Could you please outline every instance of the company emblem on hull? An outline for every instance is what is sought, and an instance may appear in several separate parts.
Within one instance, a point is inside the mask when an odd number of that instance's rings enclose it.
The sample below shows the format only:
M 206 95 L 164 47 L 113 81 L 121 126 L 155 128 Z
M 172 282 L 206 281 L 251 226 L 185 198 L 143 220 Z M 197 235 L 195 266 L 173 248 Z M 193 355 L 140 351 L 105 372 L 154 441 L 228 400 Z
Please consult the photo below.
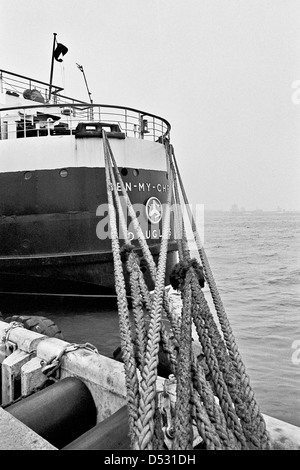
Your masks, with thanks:
M 162 205 L 158 198 L 154 197 L 150 197 L 152 198 L 149 198 L 146 204 L 146 214 L 149 221 L 154 224 L 159 223 L 162 217 Z

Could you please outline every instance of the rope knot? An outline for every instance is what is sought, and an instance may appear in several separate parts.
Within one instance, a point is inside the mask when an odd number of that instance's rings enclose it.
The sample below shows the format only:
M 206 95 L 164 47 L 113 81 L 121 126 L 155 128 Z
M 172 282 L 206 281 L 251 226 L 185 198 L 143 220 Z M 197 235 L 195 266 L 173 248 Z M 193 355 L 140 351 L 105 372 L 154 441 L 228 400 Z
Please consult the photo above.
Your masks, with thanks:
M 194 269 L 194 272 L 198 280 L 200 287 L 203 288 L 205 283 L 205 281 L 204 272 L 202 267 L 198 261 L 198 260 L 194 258 L 190 260 L 189 259 L 188 265 L 189 263 L 189 269 L 190 267 Z
M 132 244 L 128 243 L 125 243 L 120 249 L 120 254 L 122 263 L 125 263 L 128 259 L 131 252 L 133 251 L 134 247 Z
M 195 258 L 188 260 L 183 260 L 177 263 L 174 267 L 170 275 L 169 279 L 172 287 L 176 290 L 183 288 L 185 279 L 188 272 L 190 268 L 193 268 L 195 274 L 198 279 L 200 287 L 204 287 L 205 280 L 202 266 L 199 263 Z

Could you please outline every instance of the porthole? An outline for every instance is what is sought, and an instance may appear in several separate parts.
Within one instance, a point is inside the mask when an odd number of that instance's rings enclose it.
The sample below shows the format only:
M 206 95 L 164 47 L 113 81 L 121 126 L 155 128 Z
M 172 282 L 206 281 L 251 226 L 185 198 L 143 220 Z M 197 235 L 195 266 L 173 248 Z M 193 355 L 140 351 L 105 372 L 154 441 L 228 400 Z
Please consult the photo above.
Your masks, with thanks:
M 68 176 L 68 171 L 66 169 L 62 169 L 61 171 L 60 169 L 60 175 L 63 179 L 64 178 Z
M 139 170 L 138 169 L 134 169 L 133 172 L 133 174 L 136 178 L 139 174 Z
M 129 173 L 128 172 L 127 168 L 122 168 L 121 173 L 124 177 L 125 176 Z
M 28 249 L 30 245 L 30 241 L 26 239 L 22 241 L 22 246 L 24 249 Z
M 32 175 L 32 172 L 30 171 L 28 171 L 24 173 L 24 179 L 27 180 L 31 179 Z

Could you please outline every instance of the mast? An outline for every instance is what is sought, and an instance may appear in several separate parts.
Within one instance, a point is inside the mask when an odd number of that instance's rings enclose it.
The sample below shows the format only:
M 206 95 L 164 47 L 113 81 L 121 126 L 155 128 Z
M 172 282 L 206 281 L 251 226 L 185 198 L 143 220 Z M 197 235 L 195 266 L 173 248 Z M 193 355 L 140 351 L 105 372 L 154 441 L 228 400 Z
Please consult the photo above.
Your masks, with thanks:
M 76 64 L 79 69 L 83 74 L 87 90 L 89 97 L 90 103 L 93 104 L 93 102 L 91 96 L 91 92 L 89 90 L 85 74 L 84 70 L 82 65 L 79 65 L 77 62 Z
M 91 92 L 89 90 L 86 78 L 84 71 L 83 66 L 76 63 L 76 64 L 79 69 L 83 74 L 83 75 L 85 82 L 87 90 L 89 97 L 90 103 L 92 106 L 93 102 L 93 101 L 91 97 Z M 93 107 L 91 107 L 90 112 L 90 119 L 93 120 Z
M 54 38 L 53 39 L 53 44 L 52 55 L 51 66 L 50 79 L 49 92 L 49 96 L 48 101 L 50 101 L 51 95 L 52 81 L 53 77 L 54 59 L 54 54 L 56 42 L 56 39 L 57 33 L 53 33 Z

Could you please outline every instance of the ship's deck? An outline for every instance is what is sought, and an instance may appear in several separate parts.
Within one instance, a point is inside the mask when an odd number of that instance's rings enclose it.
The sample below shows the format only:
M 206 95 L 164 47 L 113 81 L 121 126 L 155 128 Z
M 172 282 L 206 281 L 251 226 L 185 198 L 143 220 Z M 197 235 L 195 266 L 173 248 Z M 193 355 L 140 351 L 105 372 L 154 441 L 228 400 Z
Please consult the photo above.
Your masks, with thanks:
M 86 103 L 60 94 L 63 88 L 52 86 L 47 83 L 2 70 L 0 70 L 0 140 L 15 138 L 38 137 L 54 135 L 77 135 L 83 130 L 77 127 L 81 123 L 85 123 L 90 126 L 94 123 L 99 123 L 106 130 L 122 138 L 123 136 L 149 140 L 162 143 L 169 138 L 171 126 L 166 119 L 144 111 L 128 107 L 113 105 Z

